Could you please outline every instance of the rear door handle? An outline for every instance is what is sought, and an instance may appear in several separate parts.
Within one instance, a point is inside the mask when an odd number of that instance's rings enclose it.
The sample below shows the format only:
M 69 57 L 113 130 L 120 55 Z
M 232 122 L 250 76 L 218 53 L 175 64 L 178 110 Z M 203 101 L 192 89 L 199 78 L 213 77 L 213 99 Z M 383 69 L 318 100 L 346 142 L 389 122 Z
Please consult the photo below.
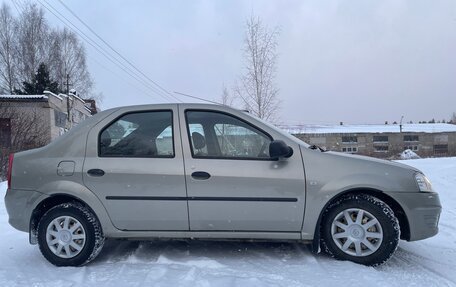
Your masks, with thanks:
M 106 173 L 101 169 L 91 169 L 87 171 L 88 174 L 92 176 L 100 177 L 104 175 Z
M 192 178 L 198 180 L 205 180 L 210 178 L 212 176 L 208 173 L 203 171 L 196 171 L 191 174 Z

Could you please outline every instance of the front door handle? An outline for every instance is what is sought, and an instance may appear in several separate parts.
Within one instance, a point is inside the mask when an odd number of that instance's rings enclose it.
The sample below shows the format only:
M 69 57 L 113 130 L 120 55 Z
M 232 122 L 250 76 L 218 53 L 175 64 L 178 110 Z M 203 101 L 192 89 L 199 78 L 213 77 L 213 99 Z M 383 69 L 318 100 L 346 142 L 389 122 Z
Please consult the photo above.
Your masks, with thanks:
M 100 177 L 104 175 L 106 173 L 101 169 L 91 169 L 87 171 L 88 174 L 92 176 Z
M 208 173 L 203 171 L 196 171 L 191 174 L 192 178 L 198 180 L 205 180 L 210 178 L 212 176 Z

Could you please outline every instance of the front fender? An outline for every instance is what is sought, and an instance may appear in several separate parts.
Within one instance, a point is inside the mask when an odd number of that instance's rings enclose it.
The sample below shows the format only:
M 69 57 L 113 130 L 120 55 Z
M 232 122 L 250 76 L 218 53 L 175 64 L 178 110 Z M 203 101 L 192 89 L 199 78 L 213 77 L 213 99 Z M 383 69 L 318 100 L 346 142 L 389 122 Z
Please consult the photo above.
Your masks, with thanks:
M 358 190 L 366 190 L 370 192 L 388 193 L 407 192 L 416 192 L 417 188 L 414 178 L 415 170 L 410 169 L 403 165 L 397 164 L 392 162 L 364 157 L 347 155 L 334 152 L 320 152 L 302 147 L 302 154 L 306 172 L 306 204 L 302 234 L 302 238 L 308 240 L 312 240 L 317 226 L 320 215 L 330 201 L 348 191 Z
M 345 193 L 352 191 L 358 191 L 362 190 L 371 192 L 377 192 L 379 193 L 384 192 L 383 178 L 379 176 L 368 174 L 358 174 L 354 175 L 350 175 L 340 178 L 336 178 L 333 180 L 320 187 L 315 185 L 315 183 L 309 182 L 307 188 L 307 196 L 302 236 L 303 240 L 310 240 L 314 238 L 315 228 L 319 224 L 320 216 L 324 211 L 326 207 L 331 201 Z

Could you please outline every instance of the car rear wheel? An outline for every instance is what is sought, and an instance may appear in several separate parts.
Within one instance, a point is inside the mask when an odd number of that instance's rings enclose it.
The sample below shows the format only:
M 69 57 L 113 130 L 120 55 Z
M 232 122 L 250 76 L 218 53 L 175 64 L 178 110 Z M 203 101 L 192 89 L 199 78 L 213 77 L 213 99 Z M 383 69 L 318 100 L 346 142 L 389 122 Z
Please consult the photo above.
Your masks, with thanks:
M 321 227 L 321 245 L 324 251 L 339 260 L 349 260 L 361 264 L 372 266 L 378 265 L 387 261 L 392 255 L 397 248 L 400 236 L 400 229 L 398 220 L 391 209 L 387 204 L 375 197 L 368 195 L 360 194 L 362 195 L 348 195 L 343 197 L 330 205 L 325 211 Z
M 38 225 L 38 241 L 41 252 L 48 261 L 57 266 L 79 266 L 87 263 L 94 259 L 101 250 L 104 243 L 104 239 L 100 225 L 95 215 L 86 207 L 79 203 L 63 203 L 48 210 L 41 218 Z

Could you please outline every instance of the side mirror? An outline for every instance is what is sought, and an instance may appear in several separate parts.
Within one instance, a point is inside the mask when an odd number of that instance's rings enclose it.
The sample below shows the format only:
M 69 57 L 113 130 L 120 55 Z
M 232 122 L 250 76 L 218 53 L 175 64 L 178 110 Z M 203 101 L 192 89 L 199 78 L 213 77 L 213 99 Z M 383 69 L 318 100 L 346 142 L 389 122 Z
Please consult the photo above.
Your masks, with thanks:
M 274 159 L 283 158 L 288 158 L 292 156 L 293 154 L 293 149 L 284 142 L 285 141 L 279 140 L 273 140 L 269 145 L 269 154 L 271 158 L 276 158 Z

